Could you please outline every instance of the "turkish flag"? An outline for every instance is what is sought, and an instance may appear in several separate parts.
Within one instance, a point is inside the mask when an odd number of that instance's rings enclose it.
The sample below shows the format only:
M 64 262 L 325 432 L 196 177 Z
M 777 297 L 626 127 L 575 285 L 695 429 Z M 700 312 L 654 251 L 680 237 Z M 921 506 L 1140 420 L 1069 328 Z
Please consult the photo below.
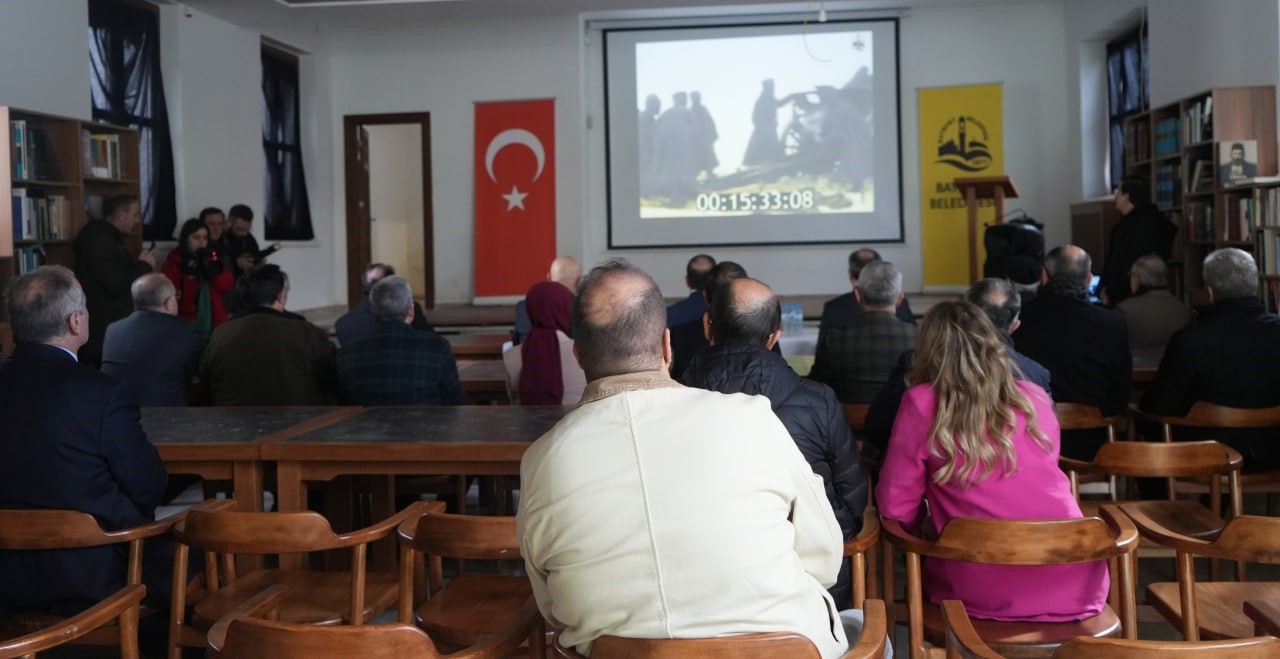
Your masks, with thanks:
M 556 257 L 555 196 L 554 99 L 519 101 L 475 103 L 475 297 L 523 296 L 531 285 L 545 279 L 551 262 Z

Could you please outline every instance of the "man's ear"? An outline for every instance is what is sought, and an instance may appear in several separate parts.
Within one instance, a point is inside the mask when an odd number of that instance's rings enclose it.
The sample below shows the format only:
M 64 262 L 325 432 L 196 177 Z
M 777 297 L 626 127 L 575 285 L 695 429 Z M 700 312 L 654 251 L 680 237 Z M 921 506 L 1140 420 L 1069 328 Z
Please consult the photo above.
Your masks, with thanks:
M 673 354 L 671 344 L 671 338 L 670 329 L 664 329 L 663 340 L 663 358 L 664 370 L 669 371 L 673 360 Z
M 861 292 L 859 288 L 855 287 L 853 291 L 856 299 L 860 306 L 863 302 L 863 297 Z
M 1214 290 L 1210 287 L 1206 286 L 1206 289 L 1208 297 L 1209 303 L 1212 304 L 1215 302 L 1215 297 Z
M 1021 323 L 1020 318 L 1015 317 L 1015 318 L 1011 325 L 1007 334 L 1012 335 L 1020 327 Z
M 904 294 L 900 292 L 897 296 L 894 305 L 895 309 L 896 308 L 901 305 L 905 298 Z
M 772 333 L 766 342 L 764 346 L 766 350 L 772 350 L 774 346 L 778 341 L 782 334 L 782 330 L 783 329 L 779 328 Z
M 1050 281 L 1049 272 L 1048 274 L 1047 269 L 1042 267 L 1041 270 L 1040 282 L 1042 286 L 1047 285 Z
M 709 344 L 715 344 L 712 328 L 712 323 L 710 317 L 709 312 L 704 312 L 702 319 L 702 324 L 704 332 L 704 335 Z

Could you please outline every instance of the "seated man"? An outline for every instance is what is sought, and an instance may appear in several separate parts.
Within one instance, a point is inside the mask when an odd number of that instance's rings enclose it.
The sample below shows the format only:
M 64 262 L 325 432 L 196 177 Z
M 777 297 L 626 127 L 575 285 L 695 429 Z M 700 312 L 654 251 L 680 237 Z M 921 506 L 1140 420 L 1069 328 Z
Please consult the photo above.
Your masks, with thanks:
M 687 287 L 692 290 L 685 299 L 673 304 L 667 308 L 667 327 L 671 328 L 681 324 L 701 319 L 707 308 L 703 290 L 705 286 L 706 278 L 717 263 L 713 257 L 705 254 L 697 254 L 687 262 L 685 280 Z
M 706 330 L 707 316 L 705 312 L 693 320 L 670 327 L 673 354 L 671 372 L 675 379 L 680 380 L 688 366 L 695 356 L 710 346 Z M 710 304 L 710 299 L 735 279 L 747 277 L 745 269 L 736 262 L 722 261 L 713 267 L 702 280 L 702 288 L 699 294 L 703 298 L 704 308 Z
M 1050 374 L 1045 367 L 1017 351 L 1010 336 L 1020 327 L 1021 300 L 1014 284 L 1005 278 L 988 278 L 976 282 L 966 293 L 966 299 L 981 308 L 1004 338 L 1008 352 L 1017 368 L 1014 373 L 1015 378 L 1036 384 L 1047 391 L 1051 391 Z M 903 352 L 885 385 L 872 401 L 865 420 L 864 430 L 867 441 L 883 455 L 887 447 L 902 398 L 907 390 L 906 377 L 912 369 L 914 349 Z
M 1129 283 L 1133 295 L 1118 303 L 1115 308 L 1123 315 L 1126 321 L 1131 350 L 1136 363 L 1152 366 L 1158 366 L 1171 335 L 1192 322 L 1193 316 L 1187 305 L 1173 296 L 1167 287 L 1167 268 L 1165 262 L 1157 255 L 1148 255 L 1138 259 L 1130 268 Z
M 368 297 L 370 311 L 380 324 L 375 332 L 342 346 L 337 356 L 337 371 L 346 403 L 362 405 L 448 405 L 466 403 L 466 397 L 462 390 L 454 357 L 448 341 L 432 332 L 417 331 L 410 326 L 415 314 L 411 288 L 404 278 L 392 275 L 381 279 L 372 287 Z
M 284 406 L 322 405 L 336 401 L 336 383 L 335 349 L 325 332 L 296 314 L 285 311 L 288 289 L 288 277 L 277 265 L 267 264 L 255 267 L 237 282 L 237 288 L 248 309 L 244 314 L 215 329 L 201 361 L 201 383 L 214 406 Z
M 1241 249 L 1227 248 L 1212 252 L 1203 261 L 1203 276 L 1212 305 L 1189 325 L 1172 336 L 1154 379 L 1140 401 L 1141 409 L 1155 414 L 1179 416 L 1186 414 L 1194 402 L 1203 401 L 1231 407 L 1258 408 L 1280 405 L 1280 321 L 1280 317 L 1268 312 L 1257 296 L 1258 272 L 1252 256 Z M 1219 430 L 1205 437 L 1223 441 L 1243 454 L 1246 470 L 1280 468 L 1280 433 L 1275 429 L 1246 430 Z
M 178 305 L 174 286 L 164 274 L 150 273 L 138 278 L 131 286 L 134 313 L 107 326 L 104 346 L 102 372 L 124 383 L 140 406 L 184 406 L 206 342 L 198 335 L 190 322 L 177 317 Z
M 547 275 L 547 281 L 557 282 L 569 290 L 572 294 L 576 294 L 581 278 L 581 266 L 575 258 L 568 256 L 560 256 L 553 260 Z M 512 345 L 520 345 L 533 326 L 527 307 L 527 300 L 522 300 L 516 303 L 516 314 L 515 323 L 512 333 Z
M 858 319 L 862 310 L 856 296 L 859 278 L 863 268 L 871 263 L 883 261 L 878 252 L 869 248 L 861 248 L 851 253 L 848 259 L 848 275 L 852 290 L 825 302 L 819 328 L 819 343 L 829 331 L 843 328 Z M 916 324 L 916 320 L 910 308 L 909 301 L 904 297 L 894 310 L 896 316 L 905 323 Z
M 1087 288 L 1092 279 L 1090 255 L 1074 244 L 1052 249 L 1046 257 L 1044 282 L 1036 298 L 1023 306 L 1021 327 L 1012 337 L 1018 351 L 1047 368 L 1052 380 L 1052 397 L 1057 402 L 1070 402 L 1098 407 L 1105 416 L 1123 414 L 1128 405 L 1132 374 L 1132 361 L 1124 319 L 1118 313 L 1090 303 Z M 1063 456 L 1089 461 L 1106 437 L 1099 433 L 1092 434 L 1090 439 L 1064 433 L 1061 452 Z
M 334 328 L 340 345 L 344 346 L 377 331 L 380 323 L 370 309 L 369 295 L 373 286 L 382 279 L 396 274 L 395 270 L 390 264 L 374 263 L 368 267 L 362 277 L 362 289 L 363 297 L 360 303 L 336 321 Z M 415 330 L 434 331 L 421 306 L 415 301 L 413 305 L 414 314 L 411 325 Z
M 765 398 L 684 388 L 669 377 L 670 348 L 660 290 L 646 274 L 625 263 L 611 263 L 595 269 L 586 277 L 575 304 L 573 323 L 578 356 L 589 382 L 583 403 L 527 449 L 521 464 L 522 493 L 517 520 L 522 553 L 539 609 L 550 625 L 561 630 L 561 643 L 589 655 L 593 641 L 602 635 L 643 638 L 705 637 L 788 630 L 810 638 L 824 658 L 838 657 L 846 648 L 846 637 L 826 588 L 834 583 L 841 561 L 841 533 L 822 486 Z
M 896 317 L 895 312 L 903 300 L 901 290 L 902 274 L 891 264 L 880 260 L 867 265 L 861 270 L 855 294 L 862 309 L 857 318 L 842 328 L 833 330 L 820 338 L 815 353 L 815 360 L 808 378 L 830 385 L 842 403 L 868 403 L 885 384 L 899 356 L 906 350 L 913 348 L 917 337 L 917 327 Z
M 815 473 L 823 478 L 827 496 L 846 539 L 852 538 L 860 530 L 862 513 L 867 504 L 868 484 L 859 453 L 841 406 L 830 387 L 800 378 L 781 357 L 770 350 L 782 334 L 780 302 L 769 287 L 754 279 L 742 278 L 731 281 L 711 302 L 709 330 L 711 346 L 695 357 L 683 377 L 685 385 L 726 393 L 742 393 L 765 396 Z M 830 591 L 835 602 L 847 602 L 851 596 L 850 571 L 842 568 L 837 584 Z
M 166 485 L 166 470 L 140 423 L 140 411 L 126 387 L 115 379 L 77 364 L 76 351 L 87 341 L 89 329 L 84 293 L 72 273 L 61 266 L 43 266 L 13 280 L 7 292 L 7 308 L 16 346 L 11 358 L 0 362 L 0 453 L 0 507 L 26 509 L 67 509 L 91 514 L 105 530 L 117 530 L 151 522 Z M 72 550 L 0 552 L 0 611 L 39 609 L 70 616 L 112 594 L 125 584 L 127 557 L 122 545 Z M 143 574 L 148 603 L 167 606 L 172 572 L 172 552 L 154 551 L 151 541 L 144 552 Z

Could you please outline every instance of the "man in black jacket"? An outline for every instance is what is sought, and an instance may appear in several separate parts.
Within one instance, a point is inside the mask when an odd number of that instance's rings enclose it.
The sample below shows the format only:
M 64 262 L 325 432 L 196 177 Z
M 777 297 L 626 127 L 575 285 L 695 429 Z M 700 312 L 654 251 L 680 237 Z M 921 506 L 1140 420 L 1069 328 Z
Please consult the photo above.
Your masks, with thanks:
M 1134 262 L 1141 257 L 1150 254 L 1156 254 L 1166 261 L 1170 259 L 1173 240 L 1177 232 L 1176 226 L 1166 218 L 1152 202 L 1146 182 L 1140 178 L 1126 177 L 1115 191 L 1115 206 L 1123 216 L 1112 229 L 1109 246 L 1098 285 L 1099 294 L 1107 305 L 1115 305 L 1132 295 L 1129 283 L 1129 271 Z
M 143 251 L 135 260 L 125 248 L 124 239 L 135 231 L 140 219 L 140 205 L 137 197 L 121 196 L 105 200 L 103 208 L 105 219 L 88 221 L 76 237 L 76 276 L 82 284 L 87 301 L 89 317 L 89 337 L 78 355 L 82 360 L 96 367 L 101 363 L 104 332 L 109 324 L 126 316 L 132 311 L 130 286 L 137 277 L 152 271 L 155 266 L 154 250 Z
M 1142 410 L 1156 414 L 1178 416 L 1186 414 L 1194 402 L 1203 401 L 1231 407 L 1258 408 L 1280 405 L 1280 317 L 1267 311 L 1257 296 L 1258 271 L 1252 256 L 1241 249 L 1227 248 L 1214 251 L 1203 260 L 1203 275 L 1212 305 L 1190 324 L 1172 336 L 1155 378 L 1139 403 Z M 1205 437 L 1219 440 L 1237 449 L 1245 457 L 1245 469 L 1252 470 L 1280 467 L 1280 434 L 1274 429 L 1217 430 Z M 1200 437 L 1189 433 L 1177 437 L 1193 439 Z
M 730 282 L 710 300 L 708 338 L 713 345 L 693 358 L 684 378 L 685 385 L 726 393 L 740 393 L 765 396 L 816 474 L 822 477 L 827 496 L 846 539 L 857 534 L 868 497 L 868 484 L 859 453 L 841 406 L 830 387 L 800 378 L 781 357 L 771 351 L 781 334 L 781 314 L 779 300 L 765 284 L 750 278 L 739 278 Z M 837 603 L 850 599 L 849 571 L 845 568 L 830 592 Z
M 851 253 L 848 258 L 848 277 L 852 290 L 825 302 L 819 328 L 819 343 L 831 331 L 842 329 L 856 321 L 861 315 L 862 309 L 855 292 L 862 269 L 869 264 L 882 261 L 881 255 L 875 250 L 868 248 L 861 248 Z M 896 305 L 895 314 L 901 321 L 915 325 L 916 321 L 908 300 L 904 295 L 900 304 Z

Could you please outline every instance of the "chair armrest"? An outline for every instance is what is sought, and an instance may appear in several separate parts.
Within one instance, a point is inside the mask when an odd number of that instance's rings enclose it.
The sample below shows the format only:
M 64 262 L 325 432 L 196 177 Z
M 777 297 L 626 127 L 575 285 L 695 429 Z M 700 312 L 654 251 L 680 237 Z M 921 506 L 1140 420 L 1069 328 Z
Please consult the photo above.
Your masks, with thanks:
M 878 513 L 874 507 L 868 506 L 864 511 L 862 518 L 862 527 L 856 536 L 844 542 L 844 556 L 850 556 L 859 553 L 864 553 L 878 542 L 880 537 L 880 521 Z
M 171 528 L 176 531 L 181 532 L 184 527 L 187 515 L 191 510 L 198 510 L 212 512 L 216 512 L 229 509 L 233 509 L 236 505 L 236 501 L 232 499 L 208 499 L 182 512 L 162 521 L 171 521 Z
M 1074 471 L 1083 474 L 1091 473 L 1094 471 L 1092 462 L 1089 462 L 1071 458 L 1059 456 L 1059 467 L 1064 472 Z
M 1190 424 L 1185 416 L 1164 415 L 1148 412 L 1141 409 L 1137 403 L 1130 403 L 1128 413 L 1131 418 L 1138 420 L 1142 420 L 1164 425 L 1177 426 L 1181 425 L 1185 426 L 1195 424 Z
M 480 642 L 461 651 L 446 655 L 447 659 L 494 659 L 505 656 L 510 653 L 531 637 L 535 629 L 543 629 L 543 621 L 534 598 L 530 596 L 521 608 L 503 628 L 492 634 L 483 638 Z M 545 643 L 545 632 L 538 635 L 538 640 Z M 531 647 L 529 656 L 538 656 Z
M 384 520 L 370 526 L 344 534 L 334 536 L 336 541 L 330 548 L 336 548 L 349 547 L 378 540 L 386 537 L 407 520 L 415 520 L 426 514 L 433 512 L 443 512 L 445 507 L 444 502 L 414 502 L 401 511 Z
M 43 651 L 79 638 L 120 617 L 131 608 L 137 609 L 146 592 L 145 586 L 134 584 L 117 591 L 106 599 L 57 625 L 46 628 L 33 633 L 0 642 L 0 653 L 9 656 L 23 656 Z
M 888 640 L 887 616 L 884 601 L 877 599 L 866 599 L 863 604 L 864 624 L 861 635 L 857 643 L 853 645 L 842 655 L 842 659 L 879 659 L 883 657 Z
M 1245 601 L 1243 606 L 1244 614 L 1254 621 L 1257 632 L 1273 636 L 1280 636 L 1280 603 L 1258 600 Z
M 279 607 L 288 594 L 288 587 L 281 585 L 275 585 L 267 588 L 242 603 L 217 620 L 208 632 L 207 641 L 209 648 L 216 653 L 220 652 L 225 644 L 226 634 L 231 623 L 240 618 L 247 617 L 259 617 Z
M 1120 505 L 1121 511 L 1131 520 L 1141 535 L 1162 546 L 1180 551 L 1194 554 L 1199 553 L 1211 544 L 1211 542 L 1183 535 L 1171 530 L 1148 515 L 1141 503 L 1133 503 Z
M 121 543 L 163 535 L 176 528 L 180 529 L 186 518 L 187 513 L 191 510 L 217 511 L 236 506 L 236 501 L 227 499 L 211 499 L 202 502 L 182 512 L 169 517 L 118 531 L 105 532 L 106 537 L 111 538 L 113 542 Z
M 972 657 L 976 659 L 1002 659 L 1000 655 L 993 650 L 981 639 L 973 625 L 962 602 L 958 600 L 945 600 L 941 606 L 946 627 L 946 644 L 947 656 L 959 656 Z
M 899 550 L 919 554 L 926 554 L 931 548 L 933 544 L 905 530 L 899 521 L 882 517 L 880 525 L 883 537 L 893 546 Z
M 1139 535 L 1138 531 L 1133 521 L 1115 505 L 1105 504 L 1099 507 L 1099 516 L 1117 535 L 1115 542 L 1117 546 L 1131 550 L 1137 548 Z

